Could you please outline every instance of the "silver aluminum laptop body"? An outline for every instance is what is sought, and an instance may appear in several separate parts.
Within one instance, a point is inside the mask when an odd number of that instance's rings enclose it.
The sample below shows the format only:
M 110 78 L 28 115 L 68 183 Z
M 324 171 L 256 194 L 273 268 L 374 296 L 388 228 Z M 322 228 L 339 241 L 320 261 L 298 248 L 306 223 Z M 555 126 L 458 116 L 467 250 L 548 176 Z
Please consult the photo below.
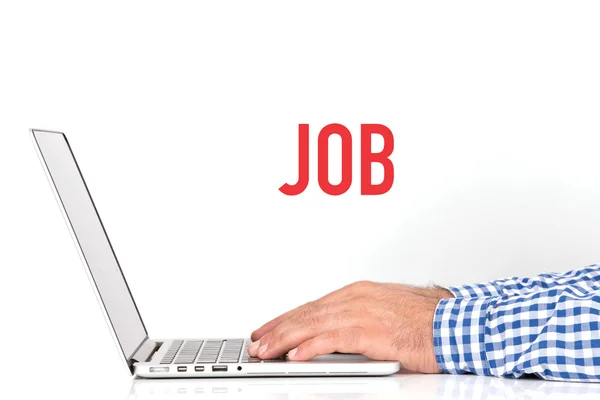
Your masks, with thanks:
M 155 378 L 293 376 L 372 376 L 393 374 L 400 369 L 399 363 L 392 361 L 374 361 L 358 355 L 338 354 L 322 356 L 307 362 L 294 362 L 283 359 L 266 361 L 250 358 L 246 352 L 250 339 L 171 339 L 161 340 L 149 338 L 148 334 L 75 158 L 64 133 L 32 129 L 31 133 L 37 151 L 74 240 L 115 341 L 130 372 L 140 377 Z

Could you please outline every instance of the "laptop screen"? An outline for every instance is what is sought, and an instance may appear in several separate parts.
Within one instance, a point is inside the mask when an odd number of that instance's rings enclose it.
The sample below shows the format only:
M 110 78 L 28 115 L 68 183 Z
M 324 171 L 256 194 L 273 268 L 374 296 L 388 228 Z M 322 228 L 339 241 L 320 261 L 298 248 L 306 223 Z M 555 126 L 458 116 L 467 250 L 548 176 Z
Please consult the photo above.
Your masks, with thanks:
M 125 357 L 128 361 L 148 335 L 145 328 L 111 245 L 86 185 L 65 136 L 61 133 L 38 131 L 33 130 L 33 135 L 48 173 L 73 234 L 81 255 L 89 271 L 118 342 Z

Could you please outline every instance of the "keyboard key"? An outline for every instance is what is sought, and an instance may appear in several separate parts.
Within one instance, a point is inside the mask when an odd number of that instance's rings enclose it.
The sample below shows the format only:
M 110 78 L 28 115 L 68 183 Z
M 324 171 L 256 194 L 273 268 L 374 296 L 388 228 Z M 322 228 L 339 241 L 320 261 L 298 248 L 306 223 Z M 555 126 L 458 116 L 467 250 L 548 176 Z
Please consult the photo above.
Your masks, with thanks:
M 224 341 L 216 341 L 206 341 L 204 346 L 200 352 L 196 361 L 196 363 L 216 363 Z
M 181 340 L 175 340 L 177 341 L 173 341 L 171 345 L 163 357 L 163 358 L 160 363 L 161 364 L 170 364 L 172 363 L 175 356 L 179 350 L 183 343 L 183 341 Z
M 241 355 L 245 340 L 241 339 L 229 339 L 224 341 L 224 345 L 223 350 L 219 359 L 219 362 L 228 363 L 237 363 Z
M 194 362 L 201 346 L 203 345 L 203 341 L 186 341 L 180 351 L 174 364 L 189 364 Z

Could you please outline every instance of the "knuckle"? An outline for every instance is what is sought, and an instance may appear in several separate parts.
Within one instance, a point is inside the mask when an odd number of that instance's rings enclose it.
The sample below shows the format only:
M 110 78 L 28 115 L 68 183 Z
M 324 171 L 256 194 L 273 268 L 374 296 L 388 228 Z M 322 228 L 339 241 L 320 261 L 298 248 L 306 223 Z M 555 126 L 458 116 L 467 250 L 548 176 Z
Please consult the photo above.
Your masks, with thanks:
M 298 313 L 293 317 L 292 318 L 292 322 L 297 324 L 300 323 L 306 319 L 312 314 L 312 310 L 310 308 L 306 308 Z
M 307 343 L 302 344 L 299 346 L 298 347 L 298 351 L 304 354 L 308 354 L 311 355 L 315 353 L 315 351 L 314 344 L 310 342 L 305 342 Z
M 292 332 L 288 331 L 286 331 L 281 334 L 278 339 L 281 343 L 288 343 L 294 339 L 294 335 Z
M 318 300 L 314 300 L 304 304 L 306 305 L 302 308 L 305 310 L 310 310 L 316 308 L 320 303 L 320 301 Z
M 309 323 L 309 327 L 313 330 L 314 330 L 319 326 L 321 322 L 321 318 L 318 316 L 312 316 L 308 319 Z
M 340 334 L 339 330 L 332 330 L 327 333 L 327 339 L 332 341 L 336 341 L 340 338 Z
M 274 332 L 272 331 L 262 336 L 264 337 L 260 339 L 261 345 L 263 345 L 267 343 L 269 343 L 273 340 Z
M 356 282 L 351 285 L 354 289 L 358 289 L 362 290 L 371 288 L 375 285 L 374 282 L 367 280 L 362 280 Z
M 345 345 L 354 352 L 361 354 L 365 354 L 365 350 L 363 344 L 363 332 L 359 329 L 354 329 L 349 331 L 348 330 L 345 340 Z
M 351 345 L 353 345 L 358 344 L 361 338 L 362 334 L 360 331 L 356 330 L 350 330 L 346 336 L 346 344 Z
M 336 315 L 332 317 L 334 323 L 342 323 L 350 321 L 356 319 L 356 315 L 354 313 L 350 312 L 344 312 L 346 313 L 341 313 Z
M 360 304 L 356 309 L 356 311 L 359 315 L 364 316 L 369 316 L 373 315 L 372 311 L 368 306 L 364 304 Z

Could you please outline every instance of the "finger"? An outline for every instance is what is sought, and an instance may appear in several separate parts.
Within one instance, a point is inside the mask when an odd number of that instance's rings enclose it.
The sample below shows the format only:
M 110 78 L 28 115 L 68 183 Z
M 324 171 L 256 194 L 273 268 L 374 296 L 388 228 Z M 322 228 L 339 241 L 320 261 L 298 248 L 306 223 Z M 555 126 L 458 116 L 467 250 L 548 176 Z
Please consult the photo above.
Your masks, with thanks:
M 251 340 L 255 342 L 262 338 L 265 334 L 269 332 L 277 326 L 284 320 L 285 320 L 303 306 L 300 306 L 283 314 L 272 320 L 266 323 L 256 330 L 251 334 Z
M 322 309 L 323 307 L 316 304 L 316 302 L 312 302 L 304 305 L 292 311 L 290 315 L 285 319 L 280 319 L 281 322 L 273 329 L 266 333 L 257 341 L 256 341 L 249 346 L 248 351 L 249 355 L 256 358 L 259 354 L 263 353 L 266 348 L 265 344 L 269 342 L 277 328 L 286 322 L 292 320 L 296 320 L 306 318 L 313 314 L 318 310 Z
M 274 331 L 271 337 L 261 339 L 261 349 L 257 352 L 258 357 L 265 359 L 280 357 L 299 345 L 325 332 L 337 329 L 343 329 L 361 326 L 362 321 L 357 317 L 355 313 L 346 312 L 341 313 L 314 315 L 310 317 L 303 322 L 289 321 L 282 324 Z
M 257 330 L 251 334 L 251 339 L 253 342 L 248 348 L 248 354 L 253 357 L 257 357 L 260 349 L 264 349 L 263 344 L 261 341 L 262 338 L 270 334 L 281 322 L 285 321 L 294 315 L 307 309 L 314 302 L 310 302 L 303 305 L 285 313 L 281 315 L 275 319 L 267 323 Z
M 263 347 L 272 340 L 274 336 L 279 336 L 282 332 L 281 328 L 288 326 L 293 321 L 296 325 L 315 316 L 319 316 L 331 312 L 338 312 L 343 311 L 340 307 L 336 307 L 336 303 L 330 304 L 318 304 L 317 302 L 313 302 L 299 308 L 295 313 L 282 322 L 275 328 L 260 338 L 260 340 L 252 344 L 249 348 L 249 354 L 255 357 L 264 352 L 267 347 Z
M 330 354 L 335 352 L 344 353 L 355 353 L 360 354 L 364 353 L 366 339 L 362 328 L 348 328 L 346 329 L 335 329 L 321 334 L 301 344 L 296 348 L 292 349 L 288 354 L 288 359 L 294 361 L 307 361 L 321 355 Z
M 286 320 L 293 315 L 304 308 L 309 306 L 313 303 L 312 301 L 295 308 L 294 309 L 282 314 L 276 318 L 268 322 L 256 330 L 250 335 L 250 339 L 255 342 L 270 332 L 282 322 Z
M 281 323 L 297 313 L 302 311 L 307 308 L 317 304 L 321 304 L 334 301 L 340 301 L 349 296 L 355 291 L 363 289 L 372 283 L 364 282 L 357 282 L 332 292 L 314 301 L 305 304 L 287 312 L 266 323 L 251 334 L 251 340 L 255 341 L 259 340 L 269 332 L 271 331 Z

